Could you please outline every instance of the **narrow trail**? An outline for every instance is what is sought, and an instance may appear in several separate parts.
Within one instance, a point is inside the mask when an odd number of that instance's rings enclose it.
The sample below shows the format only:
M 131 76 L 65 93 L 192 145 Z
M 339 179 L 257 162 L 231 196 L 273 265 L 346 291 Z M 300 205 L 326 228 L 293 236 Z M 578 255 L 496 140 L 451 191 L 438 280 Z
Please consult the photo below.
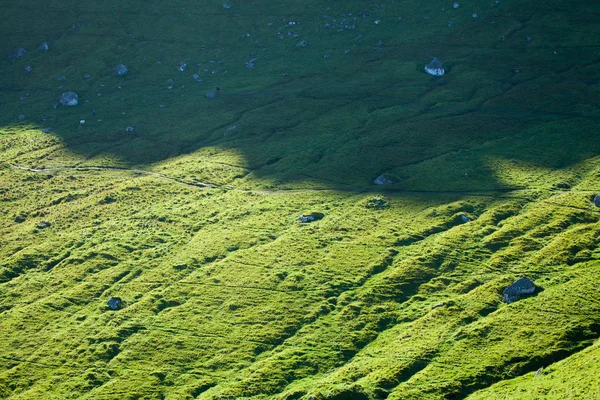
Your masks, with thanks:
M 90 171 L 130 172 L 154 177 L 189 187 L 205 189 L 221 189 L 246 193 L 270 195 L 297 193 L 313 193 L 330 191 L 335 192 L 361 194 L 371 193 L 392 194 L 423 195 L 444 195 L 478 197 L 495 197 L 499 195 L 514 195 L 532 190 L 558 194 L 562 193 L 583 194 L 592 195 L 596 191 L 547 189 L 536 189 L 523 187 L 490 189 L 484 190 L 465 190 L 461 191 L 443 190 L 413 190 L 386 188 L 380 187 L 366 188 L 362 187 L 346 188 L 341 187 L 307 188 L 272 189 L 244 189 L 202 181 L 191 183 L 165 174 L 134 168 L 103 166 L 65 166 L 49 168 L 33 168 L 10 164 L 13 169 L 37 173 L 48 173 L 64 171 L 77 171 L 81 172 Z M 528 200 L 528 198 L 511 196 L 517 198 Z

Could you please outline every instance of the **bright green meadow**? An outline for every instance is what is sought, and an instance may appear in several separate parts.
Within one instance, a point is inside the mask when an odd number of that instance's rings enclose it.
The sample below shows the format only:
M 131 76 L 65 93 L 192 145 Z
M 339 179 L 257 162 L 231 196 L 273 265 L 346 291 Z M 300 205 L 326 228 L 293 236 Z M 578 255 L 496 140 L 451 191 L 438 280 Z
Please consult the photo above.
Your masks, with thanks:
M 600 399 L 600 209 L 593 202 L 600 189 L 600 8 L 598 0 L 465 0 L 455 9 L 451 0 L 391 0 L 173 1 L 1 0 L 0 83 L 0 398 L 14 400 L 61 399 L 248 399 L 257 400 Z M 534 281 L 537 291 L 507 305 L 502 291 L 523 275 Z M 422 70 L 435 56 L 443 61 L 447 74 L 435 78 Z M 70 107 L 58 103 L 62 92 L 76 91 L 80 104 Z M 296 218 L 313 211 L 324 218 L 304 224 Z M 113 310 L 106 305 L 111 296 L 122 299 L 121 309 Z M 112 70 L 123 62 L 129 74 L 117 77 Z M 8 57 L 18 46 L 28 50 L 22 58 Z M 374 185 L 382 173 L 394 183 Z M 37 49 L 46 39 L 49 51 Z

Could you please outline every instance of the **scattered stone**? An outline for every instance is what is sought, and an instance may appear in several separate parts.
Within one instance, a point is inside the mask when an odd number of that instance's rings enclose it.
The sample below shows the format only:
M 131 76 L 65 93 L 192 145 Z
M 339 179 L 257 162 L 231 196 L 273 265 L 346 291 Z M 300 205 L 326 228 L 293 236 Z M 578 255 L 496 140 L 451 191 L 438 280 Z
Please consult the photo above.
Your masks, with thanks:
M 179 65 L 178 70 L 181 72 L 185 71 L 185 70 L 187 66 L 187 64 L 185 62 L 181 61 Z
M 381 196 L 374 196 L 366 200 L 366 202 L 365 207 L 369 209 L 374 209 L 379 210 L 384 209 L 389 207 L 389 204 L 386 199 Z
M 25 118 L 25 116 L 23 115 L 19 115 L 18 118 L 19 121 L 23 121 Z
M 23 48 L 16 48 L 10 53 L 9 58 L 14 59 L 18 59 L 22 57 L 27 54 L 27 51 Z
M 594 204 L 596 207 L 600 207 L 600 194 L 596 194 L 598 195 L 595 195 L 594 200 Z
M 111 297 L 107 302 L 107 306 L 112 310 L 116 310 L 120 309 L 122 304 L 122 300 L 120 298 L 116 297 Z
M 453 5 L 454 10 L 455 9 L 458 9 L 460 6 L 461 5 L 457 2 L 456 1 Z
M 195 81 L 200 83 L 204 81 L 203 80 L 200 76 L 199 74 L 195 74 L 192 76 Z
M 532 37 L 530 36 L 528 36 L 526 37 L 527 41 L 531 41 L 532 39 Z
M 90 79 L 91 77 L 91 75 L 89 74 L 85 74 L 84 76 L 83 74 L 83 79 Z
M 167 107 L 166 106 L 162 104 L 161 105 L 160 103 L 159 108 L 163 109 Z
M 472 221 L 471 219 L 464 214 L 461 214 L 459 217 L 463 223 L 467 223 Z
M 114 69 L 114 74 L 118 76 L 123 76 L 128 74 L 128 68 L 126 65 L 122 64 L 118 64 Z
M 430 75 L 435 76 L 443 76 L 445 73 L 445 69 L 444 69 L 441 61 L 437 58 L 433 58 L 433 59 L 429 64 L 424 67 L 425 72 Z
M 378 19 L 374 21 L 374 24 L 378 25 L 381 21 Z
M 377 185 L 387 185 L 392 184 L 395 182 L 393 180 L 384 174 L 382 174 L 375 179 L 373 183 Z
M 66 76 L 59 76 L 58 79 L 60 81 L 65 81 L 67 80 Z
M 51 132 L 51 128 L 46 128 L 41 131 L 44 133 L 49 133 Z
M 227 2 L 223 2 L 222 4 L 223 8 L 228 9 L 232 8 L 231 7 L 231 5 Z
M 297 47 L 304 47 L 308 46 L 308 42 L 304 40 L 300 41 L 296 46 Z
M 30 72 L 32 71 L 32 67 L 28 65 L 24 67 L 24 70 L 29 73 Z
M 63 106 L 74 106 L 78 105 L 78 95 L 74 92 L 66 92 L 61 95 L 59 101 Z
M 542 375 L 543 373 L 543 367 L 540 367 L 536 372 L 534 376 L 534 378 L 536 378 Z
M 237 127 L 236 125 L 231 125 L 233 126 L 228 127 L 226 131 L 224 132 L 224 136 L 228 134 L 230 132 L 238 128 Z
M 125 132 L 132 132 L 136 129 L 132 126 L 127 126 L 125 130 Z
M 503 294 L 505 302 L 509 304 L 518 300 L 521 295 L 534 293 L 536 289 L 535 284 L 530 279 L 526 277 L 522 277 L 516 281 L 511 285 L 504 290 Z
M 324 214 L 317 212 L 312 212 L 308 214 L 304 214 L 297 218 L 297 220 L 303 223 L 307 223 L 312 222 L 323 219 L 324 218 Z
M 36 224 L 36 228 L 39 229 L 44 229 L 51 226 L 51 223 L 46 221 L 41 221 Z
M 46 41 L 43 41 L 41 45 L 37 48 L 41 51 L 43 51 L 45 52 L 49 50 L 49 45 L 50 43 Z
M 83 126 L 85 124 L 86 120 L 85 119 L 81 119 L 83 120 L 80 120 L 80 126 Z
M 217 96 L 214 92 L 210 92 L 206 94 L 206 97 L 209 99 L 213 99 L 217 97 Z
M 254 68 L 256 63 L 256 59 L 254 58 L 250 60 L 245 64 L 246 68 Z

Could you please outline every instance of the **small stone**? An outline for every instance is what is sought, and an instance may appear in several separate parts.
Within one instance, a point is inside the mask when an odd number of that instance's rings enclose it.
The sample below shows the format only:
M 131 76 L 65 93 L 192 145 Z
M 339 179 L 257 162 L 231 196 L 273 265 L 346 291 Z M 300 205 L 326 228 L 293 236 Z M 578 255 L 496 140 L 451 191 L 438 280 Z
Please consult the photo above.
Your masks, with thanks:
M 516 281 L 511 285 L 504 290 L 503 294 L 505 302 L 509 304 L 518 300 L 521 295 L 534 293 L 536 289 L 535 284 L 530 279 L 526 277 L 522 277 Z
M 384 174 L 382 174 L 375 179 L 373 183 L 377 185 L 387 185 L 392 184 L 395 182 L 393 180 L 388 177 Z
M 308 214 L 304 214 L 297 218 L 297 220 L 303 223 L 307 223 L 316 221 L 324 218 L 324 214 L 317 212 L 312 212 Z
M 19 115 L 18 118 L 19 121 L 23 121 L 25 118 L 25 116 L 23 115 Z
M 39 47 L 37 48 L 41 51 L 45 52 L 49 50 L 49 45 L 50 43 L 46 41 L 43 41 Z
M 78 105 L 78 95 L 74 92 L 66 92 L 61 95 L 59 101 L 63 106 L 74 106 Z
M 374 21 L 374 24 L 378 25 L 381 21 L 378 19 Z
M 18 59 L 22 57 L 27 54 L 27 51 L 23 48 L 16 48 L 10 53 L 9 58 L 14 59 Z
M 536 378 L 542 375 L 543 373 L 543 367 L 540 367 L 536 372 L 534 376 L 534 378 Z
M 210 92 L 206 94 L 206 96 L 208 99 L 212 99 L 216 98 L 217 95 L 213 92 Z
M 51 226 L 51 223 L 46 221 L 41 221 L 36 224 L 36 228 L 40 229 L 44 229 Z
M 65 81 L 67 80 L 66 76 L 59 76 L 58 79 L 60 81 Z
M 24 67 L 24 70 L 29 73 L 30 72 L 32 71 L 32 67 L 28 65 Z
M 594 198 L 594 204 L 596 207 L 600 207 L 600 194 L 596 194 Z
M 442 302 L 437 304 L 436 304 L 431 308 L 435 309 L 440 308 L 446 305 L 444 304 L 446 303 Z
M 472 18 L 478 18 L 478 14 L 477 13 L 473 13 L 472 16 Z
M 455 9 L 458 9 L 460 6 L 461 5 L 457 2 L 456 1 L 453 5 L 454 10 Z
M 132 126 L 127 126 L 125 130 L 125 132 L 132 132 L 136 129 Z
M 256 59 L 254 58 L 250 60 L 245 64 L 246 68 L 254 68 L 256 63 Z
M 308 42 L 304 40 L 300 41 L 296 46 L 297 47 L 304 47 L 308 46 Z
M 471 219 L 464 214 L 461 214 L 459 217 L 463 223 L 467 223 L 472 221 Z
M 533 38 L 531 36 L 527 36 L 526 39 L 527 41 L 531 41 Z
M 123 76 L 128 74 L 128 68 L 126 65 L 122 64 L 118 64 L 113 70 L 115 75 L 119 76 Z
M 107 302 L 107 306 L 112 310 L 116 310 L 120 309 L 122 304 L 122 300 L 120 298 L 116 297 L 111 297 Z
M 178 70 L 181 72 L 185 71 L 185 70 L 187 66 L 187 64 L 185 62 L 181 61 L 179 65 Z
M 81 121 L 80 119 L 80 124 L 81 126 L 85 124 L 86 120 L 82 119 Z
M 433 59 L 429 64 L 424 67 L 425 72 L 430 75 L 435 76 L 443 76 L 445 73 L 445 69 L 444 69 L 441 61 L 437 58 L 433 58 Z
M 83 79 L 90 79 L 91 77 L 91 75 L 89 74 L 85 74 L 84 76 L 83 74 Z
M 51 128 L 46 128 L 41 131 L 44 133 L 49 133 L 51 132 Z
M 231 5 L 227 2 L 223 2 L 222 4 L 223 8 L 228 9 L 232 8 L 231 7 Z

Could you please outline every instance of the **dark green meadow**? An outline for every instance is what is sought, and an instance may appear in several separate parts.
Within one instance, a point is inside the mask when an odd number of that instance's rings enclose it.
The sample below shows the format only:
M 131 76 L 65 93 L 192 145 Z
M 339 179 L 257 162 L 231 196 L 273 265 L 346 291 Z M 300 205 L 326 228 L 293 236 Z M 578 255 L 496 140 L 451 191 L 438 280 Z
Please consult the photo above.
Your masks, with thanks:
M 189 1 L 1 1 L 0 6 L 0 270 L 0 399 L 275 399 L 279 400 L 480 399 L 600 399 L 600 210 L 592 200 L 600 191 L 600 4 L 596 1 L 465 0 L 455 9 L 452 1 Z M 502 291 L 522 275 L 533 279 L 537 292 L 506 305 Z M 447 73 L 439 78 L 426 75 L 422 69 L 434 56 L 442 59 Z M 79 94 L 79 104 L 70 108 L 57 103 L 61 93 L 69 91 Z M 325 218 L 302 224 L 297 218 L 313 211 Z M 115 76 L 112 69 L 121 62 L 130 69 L 126 76 Z M 378 187 L 372 182 L 383 173 L 395 183 Z M 123 299 L 119 311 L 106 306 L 111 296 Z M 29 53 L 16 60 L 8 55 L 19 46 Z M 44 39 L 50 43 L 47 53 L 37 49 Z

